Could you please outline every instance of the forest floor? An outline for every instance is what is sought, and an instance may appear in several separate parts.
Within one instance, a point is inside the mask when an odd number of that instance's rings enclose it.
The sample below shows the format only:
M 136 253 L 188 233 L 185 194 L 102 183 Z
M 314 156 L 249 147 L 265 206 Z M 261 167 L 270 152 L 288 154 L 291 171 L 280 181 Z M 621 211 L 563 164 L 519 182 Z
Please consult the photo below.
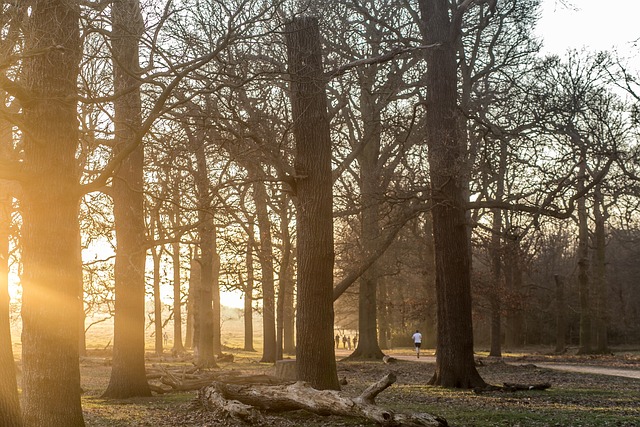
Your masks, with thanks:
M 397 375 L 398 381 L 376 398 L 377 405 L 399 412 L 426 412 L 444 417 L 451 426 L 479 427 L 500 426 L 518 427 L 557 426 L 640 426 L 640 379 L 622 376 L 640 375 L 640 351 L 618 351 L 613 355 L 600 356 L 548 355 L 541 352 L 507 353 L 501 359 L 487 357 L 485 353 L 477 353 L 478 371 L 487 383 L 497 385 L 505 383 L 533 384 L 550 383 L 552 388 L 542 391 L 500 392 L 496 391 L 477 394 L 470 390 L 454 390 L 426 385 L 435 370 L 433 352 L 423 352 L 421 359 L 416 359 L 411 349 L 400 349 L 388 353 L 398 359 L 396 363 L 338 361 L 338 374 L 348 382 L 341 390 L 345 396 L 355 397 L 390 371 Z M 87 427 L 121 427 L 142 426 L 173 427 L 238 426 L 229 420 L 221 420 L 200 407 L 197 401 L 197 392 L 179 392 L 146 398 L 107 400 L 100 397 L 109 382 L 109 353 L 93 352 L 81 362 L 84 413 Z M 307 426 L 375 426 L 360 419 L 333 416 L 323 417 L 300 411 L 268 415 L 268 425 L 278 427 Z M 220 364 L 220 370 L 233 370 L 251 374 L 273 374 L 273 365 L 259 363 L 260 354 L 234 350 L 235 362 Z M 175 365 L 179 362 L 169 357 L 159 358 L 150 356 L 148 364 Z M 347 355 L 348 351 L 338 350 L 338 359 Z M 590 372 L 571 372 L 572 368 L 586 369 Z

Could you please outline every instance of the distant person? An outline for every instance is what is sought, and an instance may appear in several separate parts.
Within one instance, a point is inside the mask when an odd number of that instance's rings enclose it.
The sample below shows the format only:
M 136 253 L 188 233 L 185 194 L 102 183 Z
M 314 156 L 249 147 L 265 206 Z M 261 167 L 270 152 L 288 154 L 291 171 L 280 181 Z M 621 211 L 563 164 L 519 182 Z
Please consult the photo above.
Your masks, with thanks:
M 348 337 L 344 336 L 342 337 L 343 347 L 345 350 L 347 347 L 347 338 Z
M 416 354 L 418 359 L 420 356 L 420 350 L 422 339 L 422 334 L 418 331 L 420 330 L 416 330 L 414 334 L 412 335 L 412 339 L 414 343 Z
M 335 337 L 335 341 L 336 349 L 340 348 L 339 347 L 340 339 L 340 337 L 338 333 Z
M 168 343 L 168 336 L 167 332 L 164 332 L 163 337 L 165 347 Z
M 351 339 L 349 335 L 347 338 L 347 341 L 348 349 L 351 350 Z
M 356 335 L 353 339 L 353 346 L 355 350 L 357 347 L 357 345 L 358 339 Z

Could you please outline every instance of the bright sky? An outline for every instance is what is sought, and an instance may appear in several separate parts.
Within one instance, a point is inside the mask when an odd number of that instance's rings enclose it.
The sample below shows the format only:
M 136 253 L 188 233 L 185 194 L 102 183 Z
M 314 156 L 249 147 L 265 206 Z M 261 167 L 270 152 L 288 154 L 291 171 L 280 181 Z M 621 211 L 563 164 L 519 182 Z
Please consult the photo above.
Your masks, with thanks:
M 634 0 L 562 0 L 543 0 L 542 15 L 536 33 L 544 39 L 543 52 L 562 54 L 569 49 L 580 49 L 584 47 L 590 51 L 609 50 L 615 47 L 624 56 L 640 56 L 640 28 L 638 21 L 640 14 L 640 1 Z

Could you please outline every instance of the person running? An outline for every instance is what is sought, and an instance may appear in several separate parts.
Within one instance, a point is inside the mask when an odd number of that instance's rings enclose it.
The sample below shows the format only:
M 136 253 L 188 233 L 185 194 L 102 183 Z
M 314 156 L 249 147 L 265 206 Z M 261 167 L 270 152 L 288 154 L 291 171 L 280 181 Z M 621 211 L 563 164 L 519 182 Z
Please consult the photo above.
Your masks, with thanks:
M 414 343 L 416 354 L 418 359 L 420 356 L 420 350 L 422 339 L 422 334 L 418 331 L 420 330 L 416 330 L 414 334 L 412 335 L 412 339 Z

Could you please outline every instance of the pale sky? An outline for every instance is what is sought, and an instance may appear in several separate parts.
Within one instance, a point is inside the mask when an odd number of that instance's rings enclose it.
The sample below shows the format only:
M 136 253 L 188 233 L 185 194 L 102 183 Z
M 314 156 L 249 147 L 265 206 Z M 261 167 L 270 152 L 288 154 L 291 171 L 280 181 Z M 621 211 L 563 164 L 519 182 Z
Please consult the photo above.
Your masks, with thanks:
M 536 34 L 544 39 L 543 52 L 561 54 L 572 48 L 579 49 L 584 48 L 595 51 L 604 50 L 609 50 L 616 47 L 623 56 L 640 56 L 640 27 L 638 23 L 640 19 L 640 1 L 636 0 L 562 0 L 543 0 L 542 17 L 538 24 Z M 562 4 L 569 4 L 569 8 Z

